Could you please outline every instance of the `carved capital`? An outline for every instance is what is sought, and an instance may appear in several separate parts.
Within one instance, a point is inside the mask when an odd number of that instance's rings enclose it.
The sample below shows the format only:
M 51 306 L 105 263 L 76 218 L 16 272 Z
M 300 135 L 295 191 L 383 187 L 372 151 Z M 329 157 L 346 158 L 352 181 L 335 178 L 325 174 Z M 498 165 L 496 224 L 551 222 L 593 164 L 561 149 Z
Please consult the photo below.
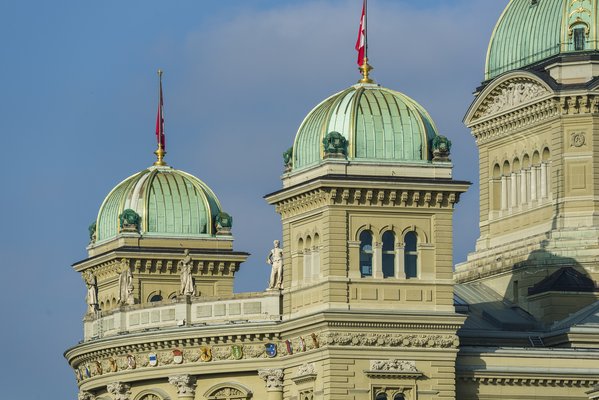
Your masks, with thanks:
M 131 391 L 130 393 L 131 386 L 128 384 L 120 382 L 115 382 L 107 385 L 107 390 L 111 395 L 114 400 L 130 400 Z
M 266 387 L 267 391 L 282 391 L 283 389 L 284 374 L 282 369 L 262 369 L 258 371 L 259 377 L 263 379 L 266 383 Z
M 168 378 L 169 383 L 177 387 L 179 397 L 194 397 L 195 395 L 196 381 L 196 377 L 186 374 L 182 375 L 175 375 Z
M 91 392 L 80 390 L 78 394 L 78 400 L 95 400 L 96 398 Z

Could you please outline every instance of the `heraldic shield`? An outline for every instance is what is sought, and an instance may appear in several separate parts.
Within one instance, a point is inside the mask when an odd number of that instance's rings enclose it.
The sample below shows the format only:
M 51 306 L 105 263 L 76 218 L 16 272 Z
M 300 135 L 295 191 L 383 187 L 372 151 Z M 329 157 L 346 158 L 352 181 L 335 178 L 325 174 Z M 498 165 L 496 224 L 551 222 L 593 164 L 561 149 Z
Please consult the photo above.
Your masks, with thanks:
M 271 358 L 276 357 L 277 353 L 277 348 L 276 344 L 272 343 L 269 343 L 265 344 L 265 349 L 267 356 Z
M 241 346 L 239 345 L 233 345 L 231 348 L 231 352 L 232 356 L 235 360 L 239 360 L 243 358 L 243 350 Z

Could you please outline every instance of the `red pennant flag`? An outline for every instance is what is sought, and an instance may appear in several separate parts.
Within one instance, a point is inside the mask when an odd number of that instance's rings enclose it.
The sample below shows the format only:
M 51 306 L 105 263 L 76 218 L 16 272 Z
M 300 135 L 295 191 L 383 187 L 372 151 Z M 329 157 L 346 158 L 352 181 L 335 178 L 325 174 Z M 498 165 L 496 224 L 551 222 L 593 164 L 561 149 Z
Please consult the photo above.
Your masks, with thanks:
M 358 53 L 357 63 L 360 67 L 363 66 L 366 55 L 366 0 L 364 0 L 359 29 L 358 36 L 355 48 Z
M 165 144 L 164 124 L 163 105 L 163 99 L 162 82 L 161 78 L 163 73 L 159 72 L 160 80 L 160 87 L 159 102 L 156 123 L 156 136 L 158 145 L 162 148 L 162 150 L 166 151 Z

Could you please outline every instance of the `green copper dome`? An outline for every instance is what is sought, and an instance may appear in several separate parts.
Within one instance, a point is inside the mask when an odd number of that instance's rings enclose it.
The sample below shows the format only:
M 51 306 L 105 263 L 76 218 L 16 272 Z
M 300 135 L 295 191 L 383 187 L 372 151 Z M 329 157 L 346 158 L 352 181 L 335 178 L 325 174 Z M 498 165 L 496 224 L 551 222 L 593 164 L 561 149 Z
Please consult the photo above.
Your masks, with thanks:
M 429 142 L 437 135 L 436 127 L 428 113 L 416 102 L 403 94 L 387 89 L 375 84 L 357 84 L 328 98 L 314 108 L 302 122 L 295 139 L 291 167 L 295 170 L 319 164 L 325 159 L 325 146 L 322 141 L 332 134 L 345 137 L 343 153 L 351 161 L 395 162 L 399 161 L 418 162 L 430 160 Z
M 486 79 L 491 79 L 505 72 L 521 68 L 559 54 L 580 51 L 599 50 L 597 28 L 599 28 L 598 15 L 599 0 L 511 0 L 497 23 L 489 45 L 486 66 Z
M 139 233 L 146 236 L 192 237 L 214 235 L 214 217 L 220 213 L 221 207 L 217 198 L 210 188 L 197 178 L 187 173 L 165 166 L 153 166 L 126 179 L 117 185 L 108 195 L 100 207 L 96 223 L 96 241 L 101 242 L 114 238 L 122 231 L 120 216 L 129 213 L 133 210 L 140 218 L 138 229 Z

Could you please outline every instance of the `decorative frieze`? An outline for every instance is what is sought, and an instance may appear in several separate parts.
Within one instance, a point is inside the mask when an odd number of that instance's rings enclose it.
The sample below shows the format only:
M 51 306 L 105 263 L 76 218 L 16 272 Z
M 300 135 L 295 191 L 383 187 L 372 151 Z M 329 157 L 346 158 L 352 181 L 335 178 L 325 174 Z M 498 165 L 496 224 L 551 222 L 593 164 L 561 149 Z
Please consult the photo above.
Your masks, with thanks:
M 475 115 L 475 118 L 484 118 L 493 115 L 499 114 L 509 110 L 513 109 L 547 95 L 551 93 L 546 88 L 533 81 L 524 81 L 519 79 L 505 82 L 493 91 L 485 100 Z
M 196 381 L 196 377 L 186 374 L 180 375 L 175 375 L 168 378 L 169 383 L 177 388 L 179 397 L 189 397 L 193 398 L 195 395 Z
M 390 360 L 371 360 L 370 365 L 370 370 L 373 371 L 398 372 L 418 372 L 415 361 L 408 361 L 396 359 Z
M 436 348 L 441 349 L 456 348 L 460 345 L 457 335 L 429 334 L 372 333 L 357 333 L 353 331 L 314 333 L 307 337 L 297 337 L 265 343 L 249 343 L 215 344 L 225 339 L 215 338 L 213 346 L 198 341 L 193 348 L 182 342 L 174 342 L 182 347 L 169 350 L 159 350 L 165 346 L 163 342 L 149 344 L 141 353 L 136 346 L 128 346 L 110 351 L 95 352 L 79 356 L 71 361 L 75 367 L 75 372 L 78 382 L 98 376 L 134 369 L 167 366 L 176 364 L 207 363 L 218 361 L 233 361 L 243 359 L 258 359 L 287 357 L 305 352 L 309 352 L 325 346 L 395 347 L 400 348 Z M 447 324 L 438 325 L 430 324 L 412 324 L 353 322 L 342 323 L 334 322 L 335 327 L 351 329 L 359 328 L 378 329 L 419 329 L 424 330 L 447 329 L 457 329 L 455 325 Z M 311 365 L 307 365 L 298 370 L 297 376 L 310 375 Z
M 595 385 L 599 384 L 599 380 L 596 376 L 592 377 L 571 377 L 567 378 L 557 377 L 544 377 L 540 376 L 530 377 L 518 377 L 512 376 L 508 377 L 488 376 L 466 376 L 458 374 L 458 379 L 464 381 L 471 381 L 486 385 L 517 386 L 546 387 L 556 386 L 563 387 L 587 387 L 591 388 Z
M 371 360 L 369 370 L 364 372 L 369 378 L 384 379 L 396 379 L 400 378 L 407 379 L 418 379 L 424 375 L 416 367 L 416 362 L 396 359 L 389 360 Z
M 329 332 L 322 335 L 321 341 L 328 345 L 337 346 L 366 346 L 389 347 L 405 347 L 428 348 L 457 348 L 459 345 L 459 338 L 455 335 L 430 335 L 422 334 L 418 335 L 414 334 L 370 333 L 336 332 Z
M 323 188 L 316 191 L 310 196 L 302 195 L 285 199 L 276 205 L 276 211 L 285 218 L 328 205 L 343 205 L 393 207 L 407 207 L 420 208 L 424 207 L 451 208 L 459 201 L 459 193 L 448 191 L 433 191 L 382 189 L 365 189 L 355 188 L 351 189 L 333 188 Z
M 107 391 L 111 396 L 113 400 L 130 400 L 131 390 L 130 392 L 131 386 L 125 383 L 119 382 L 115 382 L 107 385 Z
M 258 374 L 260 378 L 262 378 L 265 382 L 267 391 L 282 391 L 283 389 L 284 377 L 284 373 L 282 369 L 271 368 L 269 369 L 264 369 L 258 370 Z

